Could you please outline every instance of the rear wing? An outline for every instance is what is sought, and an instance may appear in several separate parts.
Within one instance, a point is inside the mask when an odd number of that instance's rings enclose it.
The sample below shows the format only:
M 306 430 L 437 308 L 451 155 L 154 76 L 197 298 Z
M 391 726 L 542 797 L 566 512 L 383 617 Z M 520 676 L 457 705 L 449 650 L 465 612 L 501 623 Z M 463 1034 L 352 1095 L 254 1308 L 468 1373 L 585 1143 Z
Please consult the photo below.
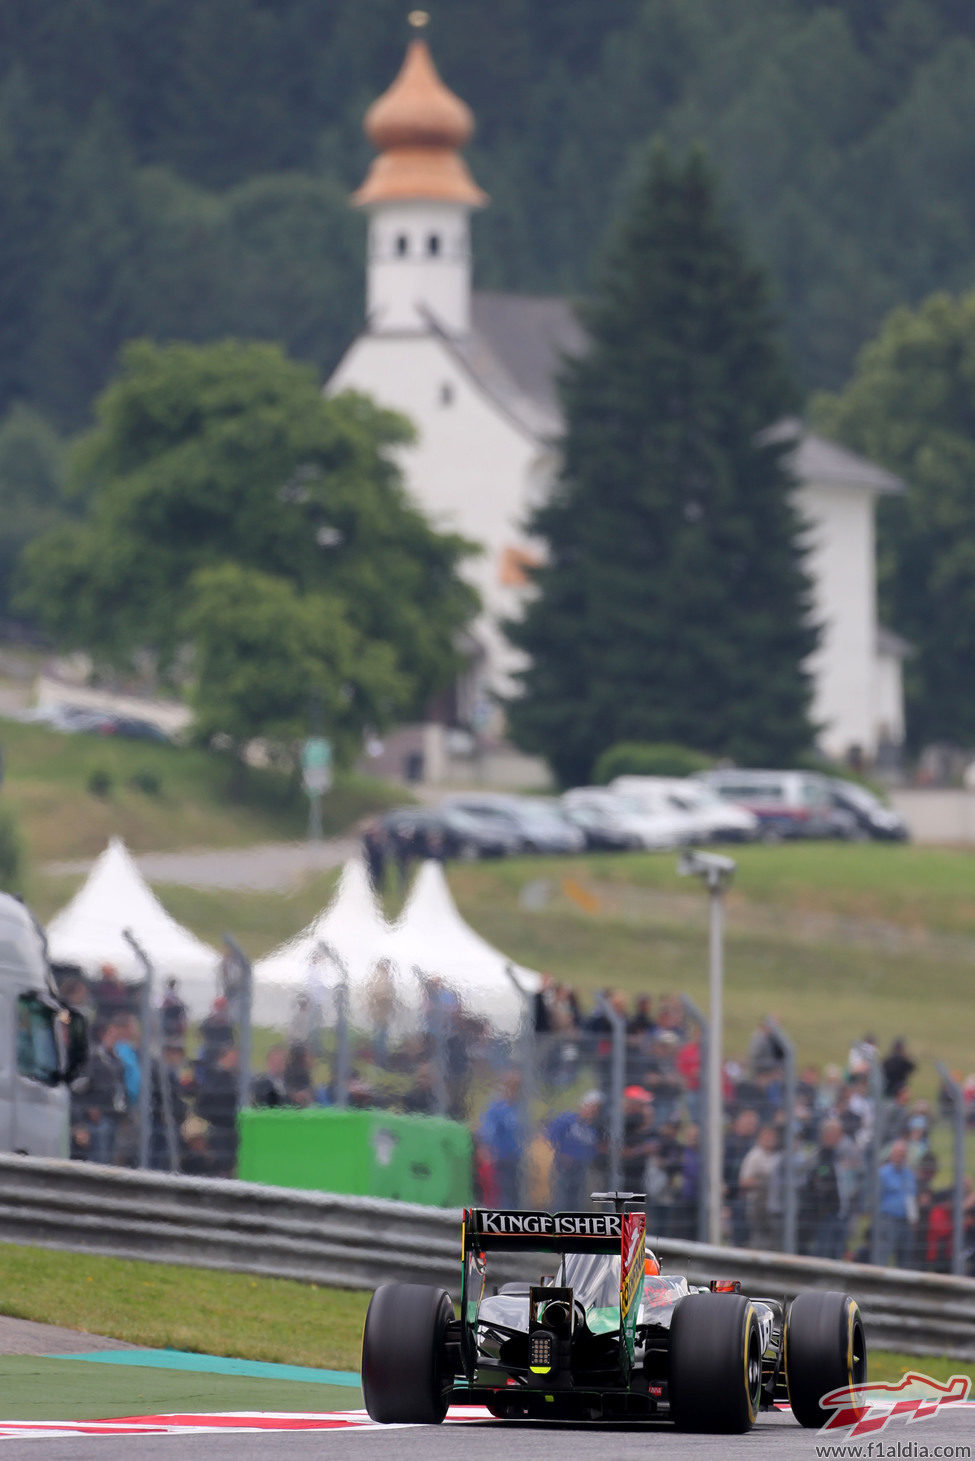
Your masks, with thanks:
M 619 1254 L 623 1235 L 624 1219 L 620 1213 L 566 1212 L 551 1214 L 539 1211 L 469 1209 L 464 1212 L 463 1252 L 514 1251 L 534 1251 L 608 1253 Z
M 548 1213 L 536 1211 L 465 1209 L 462 1233 L 462 1346 L 468 1377 L 473 1378 L 475 1359 L 474 1333 L 486 1282 L 486 1254 L 492 1251 L 536 1251 L 605 1254 L 619 1259 L 619 1299 L 621 1346 L 621 1363 L 627 1376 L 635 1360 L 635 1336 L 644 1287 L 646 1215 L 642 1212 L 609 1213 L 575 1212 Z M 544 1290 L 530 1289 L 532 1297 Z

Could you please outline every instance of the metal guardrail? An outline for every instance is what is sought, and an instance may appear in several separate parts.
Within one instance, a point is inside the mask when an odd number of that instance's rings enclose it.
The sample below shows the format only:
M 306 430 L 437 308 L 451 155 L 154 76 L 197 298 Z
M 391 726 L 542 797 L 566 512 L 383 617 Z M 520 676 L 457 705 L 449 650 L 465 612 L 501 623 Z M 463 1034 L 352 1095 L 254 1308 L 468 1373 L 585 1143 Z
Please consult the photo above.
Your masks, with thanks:
M 367 1291 L 388 1279 L 441 1285 L 457 1296 L 460 1277 L 460 1214 L 395 1202 L 143 1172 L 47 1159 L 0 1156 L 0 1240 L 76 1252 L 247 1272 Z M 805 1288 L 831 1288 L 851 1292 L 860 1304 L 872 1344 L 916 1354 L 975 1360 L 975 1280 L 663 1239 L 654 1246 L 666 1269 L 686 1273 L 692 1283 L 720 1277 L 740 1279 L 747 1292 L 772 1296 L 791 1295 Z M 537 1266 L 530 1255 L 513 1255 L 496 1281 L 533 1277 Z

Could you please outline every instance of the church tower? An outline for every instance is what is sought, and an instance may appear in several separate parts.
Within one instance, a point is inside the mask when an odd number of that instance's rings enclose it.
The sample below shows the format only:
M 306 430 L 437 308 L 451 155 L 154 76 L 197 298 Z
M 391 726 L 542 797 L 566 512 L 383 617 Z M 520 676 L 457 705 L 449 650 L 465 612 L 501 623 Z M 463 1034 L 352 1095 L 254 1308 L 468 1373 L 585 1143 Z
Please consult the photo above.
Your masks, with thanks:
M 470 331 L 471 265 L 469 215 L 488 200 L 475 184 L 459 152 L 475 130 L 470 109 L 442 83 L 425 41 L 418 35 L 411 41 L 399 76 L 367 112 L 363 127 L 379 153 L 352 202 L 369 212 L 367 314 L 371 334 L 399 334 L 429 331 L 431 320 L 450 336 L 464 338 Z M 427 22 L 423 12 L 415 12 L 410 21 L 419 27 Z

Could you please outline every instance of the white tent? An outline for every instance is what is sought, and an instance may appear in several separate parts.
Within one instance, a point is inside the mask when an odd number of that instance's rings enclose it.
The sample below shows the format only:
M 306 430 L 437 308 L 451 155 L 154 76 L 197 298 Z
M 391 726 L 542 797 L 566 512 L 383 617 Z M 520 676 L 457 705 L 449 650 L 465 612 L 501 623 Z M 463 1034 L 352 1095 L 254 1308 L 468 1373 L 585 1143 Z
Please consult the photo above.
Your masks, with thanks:
M 427 981 L 438 977 L 454 992 L 466 1010 L 489 1021 L 494 1029 L 509 1036 L 518 1029 L 525 1007 L 505 969 L 511 968 L 521 988 L 532 994 L 539 986 L 539 975 L 517 966 L 467 926 L 454 904 L 440 864 L 430 861 L 421 866 L 398 924 L 391 928 L 380 912 L 363 862 L 357 858 L 346 864 L 336 894 L 326 909 L 293 939 L 254 964 L 253 1024 L 284 1029 L 292 1013 L 296 994 L 305 992 L 319 1005 L 326 1023 L 334 1021 L 334 994 L 340 979 L 339 959 L 348 972 L 351 1016 L 355 1023 L 369 1025 L 373 1000 L 390 994 L 394 1005 L 390 1029 L 398 1035 L 418 1025 Z
M 178 980 L 181 996 L 196 1019 L 207 1012 L 217 991 L 218 952 L 175 921 L 154 895 L 121 839 L 113 837 L 73 899 L 53 917 L 46 930 L 51 961 L 76 964 L 94 975 L 105 962 L 114 965 L 124 980 L 142 980 L 143 967 L 123 932 L 130 929 L 154 966 L 157 999 L 165 978 L 174 975 Z
M 358 1014 L 358 996 L 374 970 L 390 931 L 378 908 L 363 860 L 355 858 L 346 863 L 336 892 L 328 907 L 292 939 L 254 964 L 252 1018 L 254 1024 L 282 1028 L 287 1024 L 297 993 L 304 992 L 325 1005 L 326 1018 L 329 1014 L 327 995 L 334 991 L 339 979 L 339 968 L 330 951 L 338 955 L 348 971 L 353 1014 Z
M 510 1035 L 517 1031 L 526 1007 L 508 973 L 509 969 L 522 990 L 532 995 L 539 987 L 540 975 L 517 965 L 470 928 L 456 908 L 440 863 L 432 861 L 423 863 L 397 926 L 391 932 L 384 951 L 402 973 L 418 970 L 426 977 L 437 976 L 455 992 L 466 1010 L 489 1021 L 494 1029 Z

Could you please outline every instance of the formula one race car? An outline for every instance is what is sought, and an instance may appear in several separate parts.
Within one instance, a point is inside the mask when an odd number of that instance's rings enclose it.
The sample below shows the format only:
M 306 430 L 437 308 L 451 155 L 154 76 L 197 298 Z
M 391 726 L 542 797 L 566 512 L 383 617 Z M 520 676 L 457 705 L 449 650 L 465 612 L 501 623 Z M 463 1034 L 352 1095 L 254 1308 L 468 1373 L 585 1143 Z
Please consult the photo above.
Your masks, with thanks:
M 462 1289 L 459 1319 L 446 1290 L 413 1284 L 387 1284 L 375 1290 L 364 1324 L 361 1381 L 368 1414 L 379 1423 L 442 1423 L 450 1403 L 481 1404 L 498 1418 L 614 1419 L 668 1416 L 680 1429 L 716 1433 L 744 1432 L 761 1411 L 787 1398 L 800 1425 L 819 1428 L 827 1416 L 818 1403 L 825 1394 L 863 1385 L 868 1371 L 864 1327 L 856 1301 L 839 1292 L 807 1291 L 792 1300 L 742 1295 L 737 1280 L 712 1281 L 707 1288 L 690 1286 L 684 1277 L 664 1275 L 645 1245 L 645 1214 L 626 1209 L 640 1194 L 592 1194 L 616 1211 L 556 1213 L 473 1209 L 464 1212 Z M 527 1250 L 558 1254 L 558 1271 L 533 1283 L 504 1283 L 496 1294 L 486 1297 L 488 1255 Z

